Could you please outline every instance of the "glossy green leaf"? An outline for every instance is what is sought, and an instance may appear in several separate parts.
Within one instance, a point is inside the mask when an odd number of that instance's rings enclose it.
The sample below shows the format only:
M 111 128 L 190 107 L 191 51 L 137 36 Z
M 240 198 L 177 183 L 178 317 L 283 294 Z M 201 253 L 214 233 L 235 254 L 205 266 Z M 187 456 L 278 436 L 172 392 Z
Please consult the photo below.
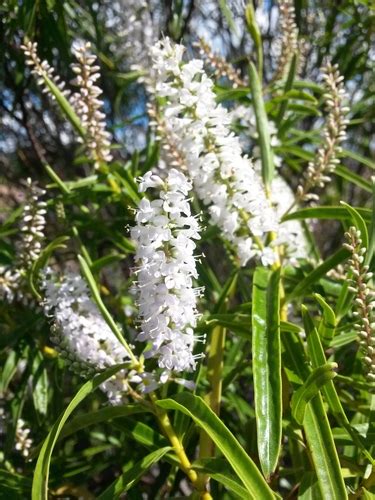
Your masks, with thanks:
M 323 310 L 323 316 L 318 329 L 318 332 L 321 338 L 324 343 L 329 343 L 332 339 L 335 333 L 336 323 L 336 317 L 334 311 L 324 299 L 322 296 L 316 293 L 314 296 Z
M 37 260 L 34 261 L 29 274 L 28 279 L 29 285 L 32 292 L 35 297 L 39 300 L 42 298 L 38 290 L 39 273 L 46 265 L 53 252 L 58 249 L 62 249 L 66 248 L 65 242 L 70 239 L 68 236 L 60 236 L 51 242 L 45 247 L 43 249 Z
M 306 407 L 304 422 L 304 428 L 308 445 L 315 468 L 321 492 L 324 498 L 328 498 L 334 500 L 345 500 L 348 498 L 346 489 L 340 467 L 340 464 L 329 423 L 320 394 L 317 394 Z
M 306 406 L 304 421 L 303 425 L 310 453 L 318 479 L 319 485 L 323 498 L 338 500 L 347 498 L 347 494 L 340 467 L 337 451 L 335 447 L 330 425 L 326 414 L 320 394 L 318 394 Z M 308 377 L 311 372 L 311 368 L 306 364 L 306 357 L 302 342 L 298 335 L 290 332 L 285 332 L 282 336 L 282 340 L 285 352 L 288 368 L 299 381 L 303 383 Z
M 133 353 L 131 349 L 124 338 L 119 328 L 113 319 L 101 298 L 98 288 L 89 266 L 85 260 L 81 255 L 78 255 L 78 260 L 79 260 L 81 269 L 84 275 L 89 286 L 90 290 L 97 305 L 103 317 L 114 334 L 121 343 L 125 348 L 129 354 L 133 362 L 135 362 L 135 358 Z
M 324 500 L 321 494 L 316 474 L 309 471 L 304 473 L 298 491 L 298 500 Z
M 372 192 L 372 188 L 371 183 L 361 176 L 341 165 L 337 165 L 334 171 L 335 174 L 352 183 L 356 185 L 364 190 L 368 192 Z
M 297 65 L 297 56 L 298 55 L 294 54 L 291 61 L 290 66 L 285 84 L 284 91 L 284 99 L 281 103 L 276 119 L 276 124 L 280 124 L 285 114 L 288 105 L 288 101 L 291 97 L 290 92 L 300 92 L 305 93 L 302 91 L 292 90 L 293 83 L 295 78 Z
M 123 406 L 116 406 L 103 408 L 91 413 L 80 415 L 72 419 L 69 423 L 65 425 L 58 439 L 62 439 L 89 426 L 119 418 L 148 411 L 147 407 L 136 404 L 128 404 Z
M 121 475 L 101 494 L 97 498 L 97 500 L 114 500 L 119 498 L 122 493 L 124 493 L 134 486 L 141 478 L 145 473 L 148 470 L 163 457 L 166 453 L 172 449 L 169 445 L 153 452 L 152 452 L 145 457 L 128 470 Z
M 367 227 L 365 222 L 361 215 L 357 210 L 346 203 L 342 201 L 341 204 L 342 205 L 347 209 L 350 214 L 352 220 L 355 227 L 359 230 L 361 234 L 362 246 L 366 248 L 367 249 L 368 248 L 369 240 Z
M 259 144 L 261 156 L 262 170 L 262 178 L 267 190 L 269 188 L 274 175 L 274 169 L 275 171 L 273 153 L 271 146 L 268 121 L 263 99 L 261 83 L 255 67 L 250 61 L 249 66 L 249 77 L 253 103 L 256 120 L 258 137 L 259 137 Z
M 375 251 L 375 177 L 371 177 L 372 185 L 372 212 L 370 229 L 369 234 L 369 241 L 368 248 L 365 259 L 365 264 L 370 265 L 371 262 Z
M 338 206 L 321 206 L 319 207 L 307 208 L 301 209 L 295 212 L 288 214 L 282 218 L 283 221 L 292 220 L 302 220 L 315 218 L 318 219 L 324 219 L 347 220 L 351 218 L 351 216 L 345 208 Z M 364 208 L 356 208 L 357 211 L 367 223 L 371 221 L 371 210 Z
M 86 132 L 79 118 L 72 107 L 69 102 L 52 80 L 45 75 L 41 75 L 50 91 L 55 98 L 62 111 L 68 120 L 81 137 L 85 136 Z
M 333 381 L 329 381 L 322 386 L 322 392 L 329 406 L 330 411 L 335 416 L 339 423 L 345 427 L 352 437 L 355 444 L 360 447 L 363 452 L 368 459 L 373 462 L 372 456 L 367 450 L 365 444 L 357 432 L 351 426 L 343 408 L 335 387 Z M 305 330 L 307 337 L 308 351 L 314 368 L 317 369 L 326 364 L 326 358 L 323 347 L 321 343 L 319 335 L 306 307 L 302 305 L 302 312 Z
M 212 479 L 222 484 L 237 497 L 241 499 L 247 499 L 251 500 L 252 496 L 248 492 L 236 479 L 230 471 L 228 471 L 228 464 L 225 460 L 218 458 L 213 459 L 209 458 L 210 459 L 202 459 L 195 461 L 192 465 L 193 469 L 198 472 L 202 472 L 208 475 Z
M 254 463 L 230 431 L 201 398 L 187 392 L 174 396 L 174 399 L 166 399 L 157 402 L 158 406 L 167 409 L 180 411 L 191 417 L 198 426 L 204 429 L 221 451 L 237 475 L 253 498 L 265 500 L 275 498 L 274 494 L 262 476 Z
M 293 395 L 291 402 L 292 415 L 299 424 L 302 425 L 304 419 L 306 406 L 313 397 L 317 395 L 321 387 L 337 375 L 334 371 L 338 366 L 337 363 L 327 363 L 314 369 L 305 382 Z
M 282 424 L 281 369 L 280 322 L 279 318 L 280 300 L 280 271 L 272 272 L 266 268 L 258 267 L 255 271 L 253 281 L 252 336 L 252 363 L 254 383 L 254 395 L 257 429 L 258 453 L 262 470 L 267 479 L 273 473 L 277 465 L 280 452 Z
M 53 450 L 56 443 L 66 421 L 77 406 L 92 392 L 101 384 L 122 369 L 128 366 L 126 363 L 109 368 L 84 384 L 79 390 L 66 409 L 60 416 L 55 423 L 44 442 L 37 461 L 34 471 L 34 475 L 32 489 L 32 500 L 48 500 L 48 486 L 50 463 Z
M 346 149 L 343 149 L 341 154 L 343 157 L 347 157 L 351 158 L 360 163 L 365 165 L 370 168 L 375 170 L 375 164 L 372 160 L 365 157 L 357 153 L 350 151 Z
M 318 266 L 312 271 L 301 281 L 297 285 L 290 294 L 287 295 L 286 300 L 287 302 L 295 298 L 303 295 L 313 285 L 326 275 L 328 271 L 332 269 L 342 262 L 350 256 L 350 252 L 344 248 L 340 248 L 338 251 L 326 259 L 323 263 Z

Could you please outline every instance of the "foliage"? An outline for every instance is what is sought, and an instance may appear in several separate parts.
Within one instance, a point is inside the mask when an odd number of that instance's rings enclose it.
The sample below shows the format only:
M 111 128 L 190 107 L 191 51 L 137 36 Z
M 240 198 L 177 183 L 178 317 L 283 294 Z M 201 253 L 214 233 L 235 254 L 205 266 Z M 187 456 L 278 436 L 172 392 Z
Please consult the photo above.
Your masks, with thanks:
M 372 498 L 375 494 L 373 413 L 375 408 L 375 183 L 373 173 L 374 83 L 371 78 L 375 12 L 368 1 L 282 0 L 277 4 L 238 1 L 6 1 L 1 6 L 0 148 L 0 498 Z M 163 263 L 170 269 L 169 284 L 184 254 L 184 284 L 172 283 L 165 296 L 185 297 L 193 319 L 182 318 L 188 307 L 182 299 L 176 307 L 180 316 L 169 329 L 186 340 L 170 367 L 154 350 L 165 349 L 168 341 L 157 344 L 146 324 L 159 314 L 155 306 L 149 319 L 144 305 L 136 302 L 151 292 L 150 303 L 161 298 L 147 289 L 149 273 L 157 261 L 163 277 Z M 271 207 L 277 226 L 263 224 L 262 231 L 249 222 L 262 215 L 245 208 L 248 192 L 231 179 L 248 166 L 249 187 L 262 186 L 255 200 L 263 211 Z M 177 42 L 188 48 L 175 71 L 175 80 L 154 61 Z M 238 216 L 238 227 L 215 215 L 215 187 L 225 184 L 232 202 L 224 206 Z M 199 106 L 192 100 L 176 108 L 175 93 L 211 80 Z M 317 180 L 308 185 L 310 199 L 297 195 L 307 169 L 319 166 Z M 221 160 L 214 177 L 203 177 L 205 162 L 212 154 Z M 79 354 L 85 347 L 85 335 L 99 344 L 90 362 Z M 229 151 L 239 160 L 226 177 L 223 173 Z M 184 372 L 178 369 L 190 348 L 195 328 L 194 350 Z M 148 200 L 159 207 L 152 227 Z M 162 242 L 154 243 L 166 226 L 170 230 Z M 192 80 L 179 73 L 190 64 Z M 208 117 L 202 134 L 198 117 Z M 279 6 L 289 17 L 278 19 Z M 179 232 L 184 234 L 183 244 L 176 244 Z M 140 284 L 146 288 L 136 295 L 133 290 Z M 331 77 L 322 78 L 321 65 Z M 202 67 L 191 59 L 202 57 Z M 196 164 L 191 159 L 199 146 Z

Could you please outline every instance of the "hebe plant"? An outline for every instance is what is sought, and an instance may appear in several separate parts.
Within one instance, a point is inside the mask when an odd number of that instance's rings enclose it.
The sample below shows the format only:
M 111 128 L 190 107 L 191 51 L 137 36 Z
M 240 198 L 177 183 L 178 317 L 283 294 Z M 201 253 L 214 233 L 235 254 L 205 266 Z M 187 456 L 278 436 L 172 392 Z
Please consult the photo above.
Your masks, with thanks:
M 146 145 L 121 161 L 108 125 L 100 81 L 100 66 L 92 44 L 77 39 L 73 44 L 72 82 L 64 82 L 47 61 L 40 58 L 38 44 L 26 36 L 21 48 L 30 75 L 68 124 L 78 166 L 60 173 L 32 133 L 30 137 L 47 178 L 42 187 L 25 179 L 26 202 L 3 222 L 2 233 L 9 257 L 0 270 L 0 311 L 4 325 L 3 367 L 0 376 L 3 448 L 0 472 L 5 489 L 19 498 L 100 498 L 309 498 L 320 499 L 371 498 L 375 494 L 372 415 L 374 410 L 375 338 L 373 259 L 375 240 L 375 206 L 356 207 L 336 202 L 331 183 L 337 177 L 374 195 L 374 184 L 340 164 L 350 151 L 343 149 L 352 110 L 338 66 L 326 58 L 317 82 L 299 78 L 306 48 L 299 36 L 292 1 L 280 1 L 280 36 L 272 72 L 264 67 L 262 38 L 251 3 L 242 12 L 255 51 L 240 70 L 211 50 L 208 40 L 198 40 L 195 53 L 170 38 L 140 37 L 137 41 L 130 79 L 137 79 L 146 96 L 148 115 Z M 341 243 L 328 230 L 323 238 L 329 242 L 329 255 L 321 254 L 322 220 L 339 220 Z M 146 21 L 149 6 L 140 2 L 134 18 L 133 35 Z M 183 8 L 179 6 L 169 31 L 178 33 Z M 312 117 L 318 117 L 313 128 L 305 130 Z

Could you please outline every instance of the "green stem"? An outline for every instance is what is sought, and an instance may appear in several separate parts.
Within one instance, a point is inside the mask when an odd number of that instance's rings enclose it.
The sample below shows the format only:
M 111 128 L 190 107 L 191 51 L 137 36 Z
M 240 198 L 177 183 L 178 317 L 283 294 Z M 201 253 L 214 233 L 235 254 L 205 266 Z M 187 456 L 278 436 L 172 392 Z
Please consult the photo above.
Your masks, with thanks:
M 207 378 L 211 389 L 204 399 L 213 411 L 219 416 L 222 393 L 222 382 L 223 360 L 226 332 L 225 328 L 221 326 L 217 326 L 212 330 L 208 353 L 207 368 Z M 202 431 L 200 435 L 199 458 L 208 458 L 214 456 L 214 443 L 209 437 L 206 432 Z
M 150 398 L 154 408 L 155 413 L 158 419 L 160 426 L 169 440 L 180 463 L 181 470 L 185 473 L 192 483 L 194 487 L 199 493 L 202 500 L 212 500 L 210 493 L 206 491 L 205 484 L 202 479 L 192 468 L 190 460 L 187 456 L 182 443 L 176 434 L 166 411 L 158 406 L 157 405 L 157 398 L 154 393 L 150 393 Z

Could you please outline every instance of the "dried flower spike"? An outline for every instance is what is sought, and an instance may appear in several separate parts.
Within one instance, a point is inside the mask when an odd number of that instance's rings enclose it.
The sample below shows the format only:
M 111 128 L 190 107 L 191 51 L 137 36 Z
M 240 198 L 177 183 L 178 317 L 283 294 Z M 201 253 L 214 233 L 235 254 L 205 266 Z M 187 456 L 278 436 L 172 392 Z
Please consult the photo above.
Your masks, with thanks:
M 31 72 L 38 77 L 37 82 L 42 88 L 42 92 L 48 94 L 53 101 L 55 97 L 52 93 L 47 81 L 50 80 L 60 91 L 65 97 L 69 98 L 70 94 L 69 90 L 65 89 L 65 82 L 61 80 L 59 76 L 55 74 L 55 70 L 49 64 L 46 60 L 41 60 L 37 53 L 38 46 L 37 43 L 26 40 L 24 44 L 20 46 L 26 57 L 26 64 L 32 68 Z
M 236 88 L 239 86 L 245 86 L 246 82 L 241 78 L 239 70 L 235 68 L 223 58 L 213 53 L 206 41 L 204 39 L 200 38 L 198 42 L 195 45 L 199 50 L 201 56 L 211 67 L 215 69 L 215 73 L 214 73 L 217 78 L 224 77 L 228 78 L 229 81 L 233 82 L 233 87 Z
M 366 252 L 366 248 L 362 246 L 361 233 L 355 227 L 351 227 L 345 235 L 347 241 L 344 245 L 351 253 L 352 255 L 349 261 L 350 281 L 350 285 L 349 290 L 355 294 L 354 304 L 356 323 L 355 327 L 358 332 L 359 340 L 365 365 L 367 376 L 370 382 L 375 382 L 375 292 L 369 287 L 368 283 L 372 276 L 367 265 L 364 265 Z
M 100 78 L 99 67 L 96 63 L 96 56 L 91 53 L 91 43 L 78 44 L 73 50 L 73 54 L 78 61 L 71 66 L 76 76 L 72 83 L 79 87 L 79 91 L 73 94 L 70 100 L 86 131 L 85 144 L 94 163 L 95 168 L 99 168 L 104 163 L 110 162 L 112 158 L 110 151 L 111 139 L 111 135 L 106 129 L 105 115 L 101 110 L 103 107 L 103 101 L 98 98 L 103 91 L 96 85 L 96 81 Z
M 316 187 L 321 188 L 331 180 L 330 174 L 334 171 L 339 161 L 337 157 L 341 151 L 340 143 L 346 139 L 346 128 L 348 121 L 345 116 L 350 109 L 343 104 L 346 98 L 343 82 L 343 78 L 338 71 L 338 66 L 328 62 L 322 69 L 325 88 L 324 98 L 328 114 L 323 133 L 324 137 L 324 144 L 318 149 L 315 160 L 310 162 L 305 173 L 304 183 L 298 186 L 297 191 L 297 199 L 300 201 L 319 200 L 319 195 L 309 192 Z
M 272 78 L 272 83 L 284 77 L 288 70 L 289 66 L 294 54 L 298 52 L 298 29 L 295 20 L 295 11 L 293 3 L 293 0 L 279 0 L 280 30 L 281 35 L 278 41 L 278 49 L 279 55 L 275 72 Z
M 39 187 L 28 178 L 27 183 L 26 199 L 20 223 L 20 236 L 16 244 L 17 254 L 14 268 L 0 266 L 0 298 L 4 299 L 11 303 L 15 300 L 24 301 L 28 300 L 25 281 L 26 275 L 40 255 L 44 238 L 44 233 L 46 222 L 45 218 L 46 210 L 46 203 L 40 199 L 46 192 Z

